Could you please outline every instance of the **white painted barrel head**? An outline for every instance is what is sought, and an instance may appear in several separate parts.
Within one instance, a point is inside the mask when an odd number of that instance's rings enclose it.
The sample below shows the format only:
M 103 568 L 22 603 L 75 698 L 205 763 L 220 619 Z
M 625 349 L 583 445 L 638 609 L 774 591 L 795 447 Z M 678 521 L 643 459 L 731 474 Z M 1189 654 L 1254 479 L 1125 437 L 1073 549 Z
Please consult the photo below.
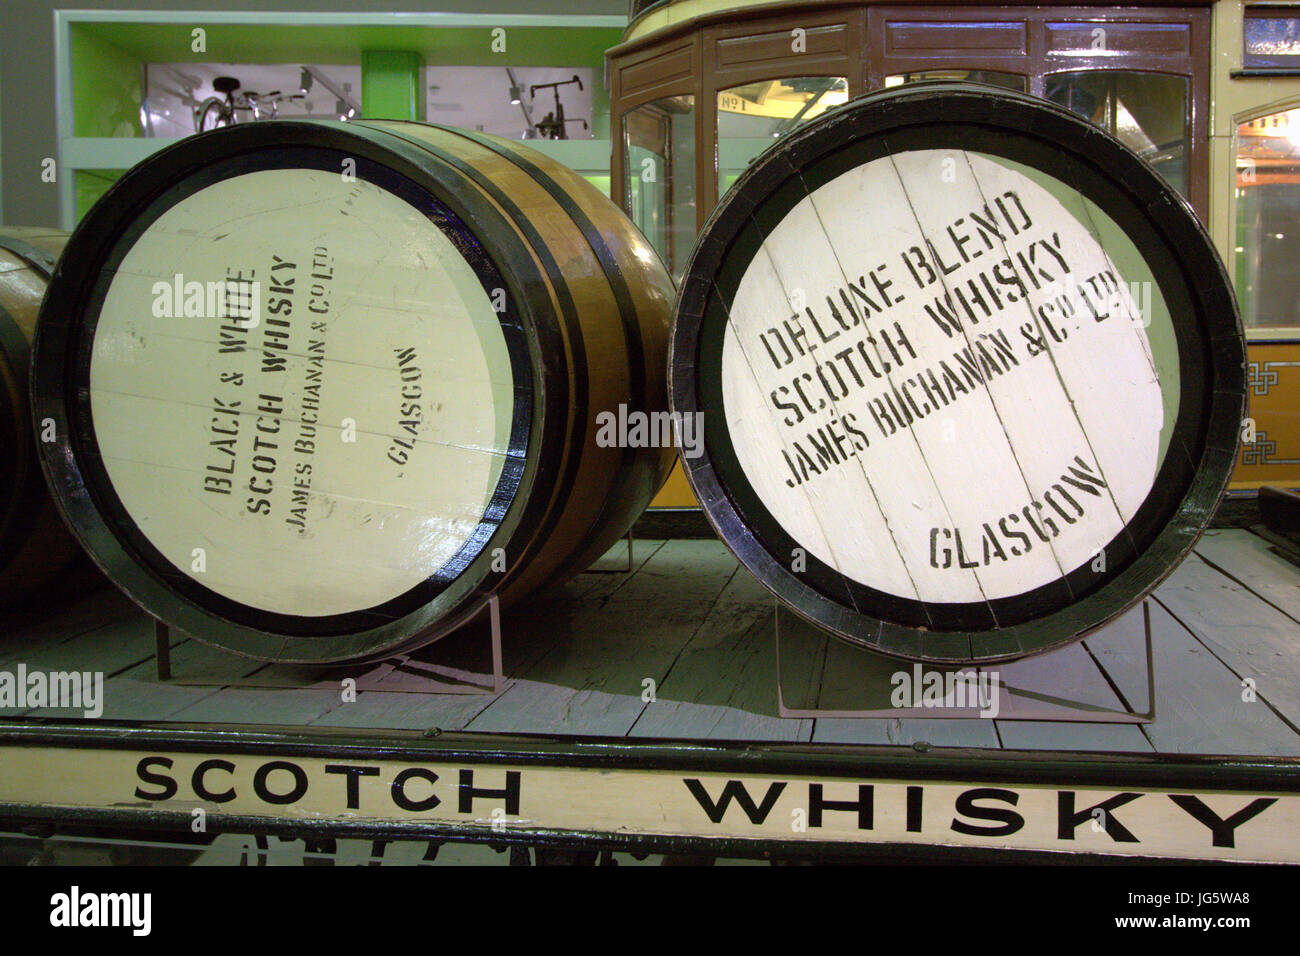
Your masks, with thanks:
M 684 464 L 704 507 L 743 562 L 791 606 L 843 638 L 902 657 L 959 661 L 997 660 L 1044 650 L 1080 636 L 1140 598 L 1185 552 L 1227 480 L 1243 400 L 1240 327 L 1222 266 L 1191 212 L 1160 178 L 1120 144 L 1065 112 L 1026 97 L 948 86 L 884 93 L 837 110 L 767 152 L 728 195 L 707 228 L 689 268 L 674 333 L 672 387 L 675 410 L 704 415 L 706 454 Z
M 474 230 L 492 229 L 491 219 L 457 215 L 433 189 L 364 156 L 364 143 L 322 126 L 201 136 L 168 171 L 167 154 L 127 182 L 133 208 L 109 195 L 94 212 L 103 237 L 82 236 L 85 255 L 102 257 L 96 280 L 58 290 L 76 323 L 51 323 L 46 349 L 69 363 L 46 359 L 37 391 L 52 414 L 65 415 L 71 452 L 46 461 L 84 489 L 69 497 L 69 518 L 97 560 L 157 615 L 236 651 L 273 659 L 335 659 L 364 656 L 435 623 L 495 572 L 489 546 L 503 522 L 517 520 L 535 409 L 535 355 L 519 313 L 521 301 Z M 287 142 L 249 157 L 232 147 L 234 137 L 278 137 Z M 297 145 L 294 136 L 348 147 Z

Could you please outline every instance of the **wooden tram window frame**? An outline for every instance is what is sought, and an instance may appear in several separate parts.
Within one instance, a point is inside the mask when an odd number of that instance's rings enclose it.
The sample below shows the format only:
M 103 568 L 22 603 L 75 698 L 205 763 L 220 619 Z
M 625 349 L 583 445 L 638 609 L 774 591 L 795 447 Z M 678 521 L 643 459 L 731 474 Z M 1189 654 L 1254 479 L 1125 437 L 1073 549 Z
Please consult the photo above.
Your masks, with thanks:
M 663 99 L 682 96 L 693 96 L 697 179 L 701 161 L 699 153 L 701 143 L 699 87 L 699 36 L 682 37 L 674 34 L 641 49 L 636 48 L 616 65 L 607 52 L 606 85 L 610 93 L 611 157 L 611 198 L 626 212 L 631 213 L 627 179 L 630 175 L 625 117 L 634 110 Z M 636 88 L 633 96 L 624 96 L 628 73 L 642 69 L 647 75 L 646 82 Z M 669 254 L 665 265 L 673 272 L 672 251 L 674 245 L 670 206 L 669 219 L 666 223 L 666 241 Z M 696 192 L 696 232 L 703 223 L 700 213 L 703 206 L 697 181 Z M 671 197 L 676 187 L 671 181 L 665 181 L 665 194 Z M 665 170 L 666 179 L 670 180 L 671 167 Z
M 1024 6 L 825 3 L 739 8 L 706 15 L 617 46 L 607 53 L 612 117 L 612 198 L 626 209 L 627 196 L 623 114 L 665 96 L 694 95 L 695 105 L 697 231 L 718 203 L 716 122 L 718 92 L 751 82 L 794 77 L 834 76 L 847 78 L 850 99 L 883 86 L 885 76 L 942 69 L 990 70 L 1025 75 L 1030 94 L 1043 96 L 1046 75 L 1092 69 L 1181 76 L 1188 80 L 1189 112 L 1188 200 L 1204 224 L 1209 218 L 1210 146 L 1211 3 L 1151 3 L 1127 7 L 1066 5 Z M 886 28 L 892 22 L 934 23 L 937 38 L 960 22 L 1025 23 L 1024 52 L 985 51 L 947 47 L 904 54 L 886 50 Z M 816 29 L 844 25 L 841 49 L 822 49 L 757 58 L 747 63 L 719 63 L 719 43 L 802 28 L 811 35 Z M 1101 51 L 1048 49 L 1049 23 L 1107 26 L 1137 25 L 1128 47 Z M 1158 24 L 1187 26 L 1186 50 L 1159 50 L 1158 34 L 1140 27 Z M 630 89 L 624 80 L 629 68 L 638 70 L 639 85 Z M 674 65 L 659 72 L 659 61 Z

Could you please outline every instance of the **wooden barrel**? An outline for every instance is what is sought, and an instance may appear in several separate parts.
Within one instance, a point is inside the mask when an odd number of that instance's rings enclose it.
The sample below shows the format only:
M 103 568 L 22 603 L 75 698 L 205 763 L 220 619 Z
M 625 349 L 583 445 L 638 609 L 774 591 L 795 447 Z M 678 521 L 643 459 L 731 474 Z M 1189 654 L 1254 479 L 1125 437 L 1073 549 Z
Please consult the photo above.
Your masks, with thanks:
M 718 532 L 748 568 L 796 612 L 848 641 L 903 659 L 966 664 L 1010 659 L 1047 650 L 1078 638 L 1138 602 L 1185 556 L 1213 513 L 1233 466 L 1245 405 L 1243 337 L 1233 292 L 1212 244 L 1185 201 L 1139 157 L 1082 119 L 1038 99 L 976 86 L 930 84 L 882 92 L 848 104 L 782 140 L 752 164 L 707 223 L 686 272 L 671 344 L 670 389 L 674 413 L 704 416 L 702 454 L 683 458 L 688 478 Z
M 37 458 L 28 401 L 28 384 L 32 342 L 43 293 L 68 234 L 57 230 L 17 227 L 0 228 L 0 607 L 12 608 L 48 597 L 80 563 L 81 550 L 69 534 L 47 494 Z
M 279 122 L 238 126 L 187 139 L 153 156 L 117 182 L 76 229 L 52 283 L 35 349 L 34 414 L 56 420 L 60 443 L 45 446 L 44 467 L 69 522 L 106 573 L 152 615 L 211 644 L 266 660 L 317 662 L 376 657 L 412 648 L 454 628 L 495 593 L 508 603 L 584 568 L 623 535 L 664 481 L 673 446 L 627 424 L 667 421 L 666 352 L 674 286 L 650 246 L 613 204 L 571 170 L 521 145 L 481 134 L 403 122 Z

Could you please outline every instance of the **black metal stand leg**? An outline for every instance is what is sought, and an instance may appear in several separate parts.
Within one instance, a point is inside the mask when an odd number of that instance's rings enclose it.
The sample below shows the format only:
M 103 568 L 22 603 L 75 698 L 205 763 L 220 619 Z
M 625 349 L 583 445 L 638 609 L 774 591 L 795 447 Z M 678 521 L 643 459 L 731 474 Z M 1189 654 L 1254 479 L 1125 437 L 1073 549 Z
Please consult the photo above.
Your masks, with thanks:
M 493 668 L 493 693 L 500 694 L 504 689 L 503 656 L 501 638 L 500 609 L 498 596 L 493 595 L 489 602 L 489 609 L 491 636 L 491 648 Z
M 154 624 L 156 651 L 156 666 L 158 681 L 168 681 L 172 677 L 170 653 L 170 637 L 168 625 L 159 620 L 155 619 Z
M 1153 722 L 1156 717 L 1156 685 L 1154 669 L 1154 659 L 1150 611 L 1150 599 L 1144 599 L 1142 603 L 1147 674 L 1148 710 L 1139 716 L 1145 719 L 1140 722 Z
M 625 574 L 633 572 L 634 568 L 634 555 L 633 534 L 630 529 L 625 537 L 627 544 L 627 566 L 624 568 L 602 569 L 598 568 L 591 568 L 587 569 L 587 573 L 605 574 Z

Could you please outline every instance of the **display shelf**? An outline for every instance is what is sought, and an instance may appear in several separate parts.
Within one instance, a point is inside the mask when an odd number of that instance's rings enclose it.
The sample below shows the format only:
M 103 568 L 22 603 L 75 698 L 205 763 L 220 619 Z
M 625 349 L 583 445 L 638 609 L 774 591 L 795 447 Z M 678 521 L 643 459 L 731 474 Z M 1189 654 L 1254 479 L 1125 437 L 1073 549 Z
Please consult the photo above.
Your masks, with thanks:
M 141 122 L 142 77 L 145 63 L 332 63 L 361 66 L 363 89 L 376 71 L 392 66 L 393 55 L 405 55 L 427 66 L 590 67 L 597 82 L 603 74 L 603 51 L 617 42 L 627 18 L 620 16 L 530 14 L 298 13 L 75 10 L 55 10 L 55 43 L 60 225 L 69 230 L 117 174 L 175 140 L 145 137 Z M 599 82 L 593 93 L 593 140 L 556 141 L 530 140 L 530 144 L 574 169 L 608 194 L 610 155 L 607 93 Z M 78 174 L 91 170 L 112 170 L 114 176 L 85 177 Z M 195 50 L 194 30 L 204 30 L 202 47 Z M 496 30 L 503 31 L 504 50 L 493 44 Z
M 443 839 L 740 855 L 860 852 L 1016 859 L 1046 852 L 1300 862 L 1300 570 L 1258 534 L 1228 528 L 1210 532 L 1154 595 L 1151 622 L 1156 668 L 1157 719 L 1146 726 L 986 719 L 781 719 L 776 711 L 771 598 L 716 540 L 640 541 L 633 574 L 584 574 L 557 591 L 504 615 L 506 690 L 490 697 L 418 694 L 401 667 L 312 670 L 234 658 L 180 635 L 173 636 L 174 681 L 156 679 L 152 621 L 114 591 L 100 591 L 58 610 L 17 621 L 0 649 L 0 669 L 101 670 L 106 676 L 102 718 L 78 721 L 53 711 L 7 711 L 0 728 L 0 826 L 184 827 L 203 808 L 210 832 Z M 1114 708 L 1144 701 L 1146 677 L 1140 620 L 1130 615 L 1060 652 L 999 666 L 1002 681 Z M 807 630 L 788 634 L 804 651 L 783 657 L 785 687 L 824 707 L 874 691 L 887 707 L 891 676 L 912 666 L 871 656 Z M 476 667 L 482 635 L 469 630 L 421 650 L 414 660 Z M 1124 832 L 1082 822 L 1071 831 L 1059 821 L 1123 795 L 1140 794 L 1108 806 Z M 1249 807 L 1230 846 L 1214 845 L 1202 805 L 1224 820 Z M 856 802 L 872 794 L 869 819 L 826 801 Z M 473 788 L 519 791 L 517 806 L 498 794 L 460 799 Z M 350 807 L 345 766 L 366 767 Z M 407 805 L 393 803 L 391 784 L 401 773 Z M 348 702 L 340 689 L 350 676 L 362 689 Z M 622 544 L 603 561 L 612 568 L 623 557 Z M 733 800 L 722 811 L 716 803 L 730 785 Z M 307 791 L 282 803 L 299 782 Z
M 96 170 L 125 170 L 164 148 L 178 142 L 179 138 L 73 137 L 62 143 L 64 162 L 68 168 L 80 172 Z M 564 164 L 607 192 L 609 180 L 609 140 L 530 140 L 528 146 Z M 85 211 L 78 207 L 77 218 Z

